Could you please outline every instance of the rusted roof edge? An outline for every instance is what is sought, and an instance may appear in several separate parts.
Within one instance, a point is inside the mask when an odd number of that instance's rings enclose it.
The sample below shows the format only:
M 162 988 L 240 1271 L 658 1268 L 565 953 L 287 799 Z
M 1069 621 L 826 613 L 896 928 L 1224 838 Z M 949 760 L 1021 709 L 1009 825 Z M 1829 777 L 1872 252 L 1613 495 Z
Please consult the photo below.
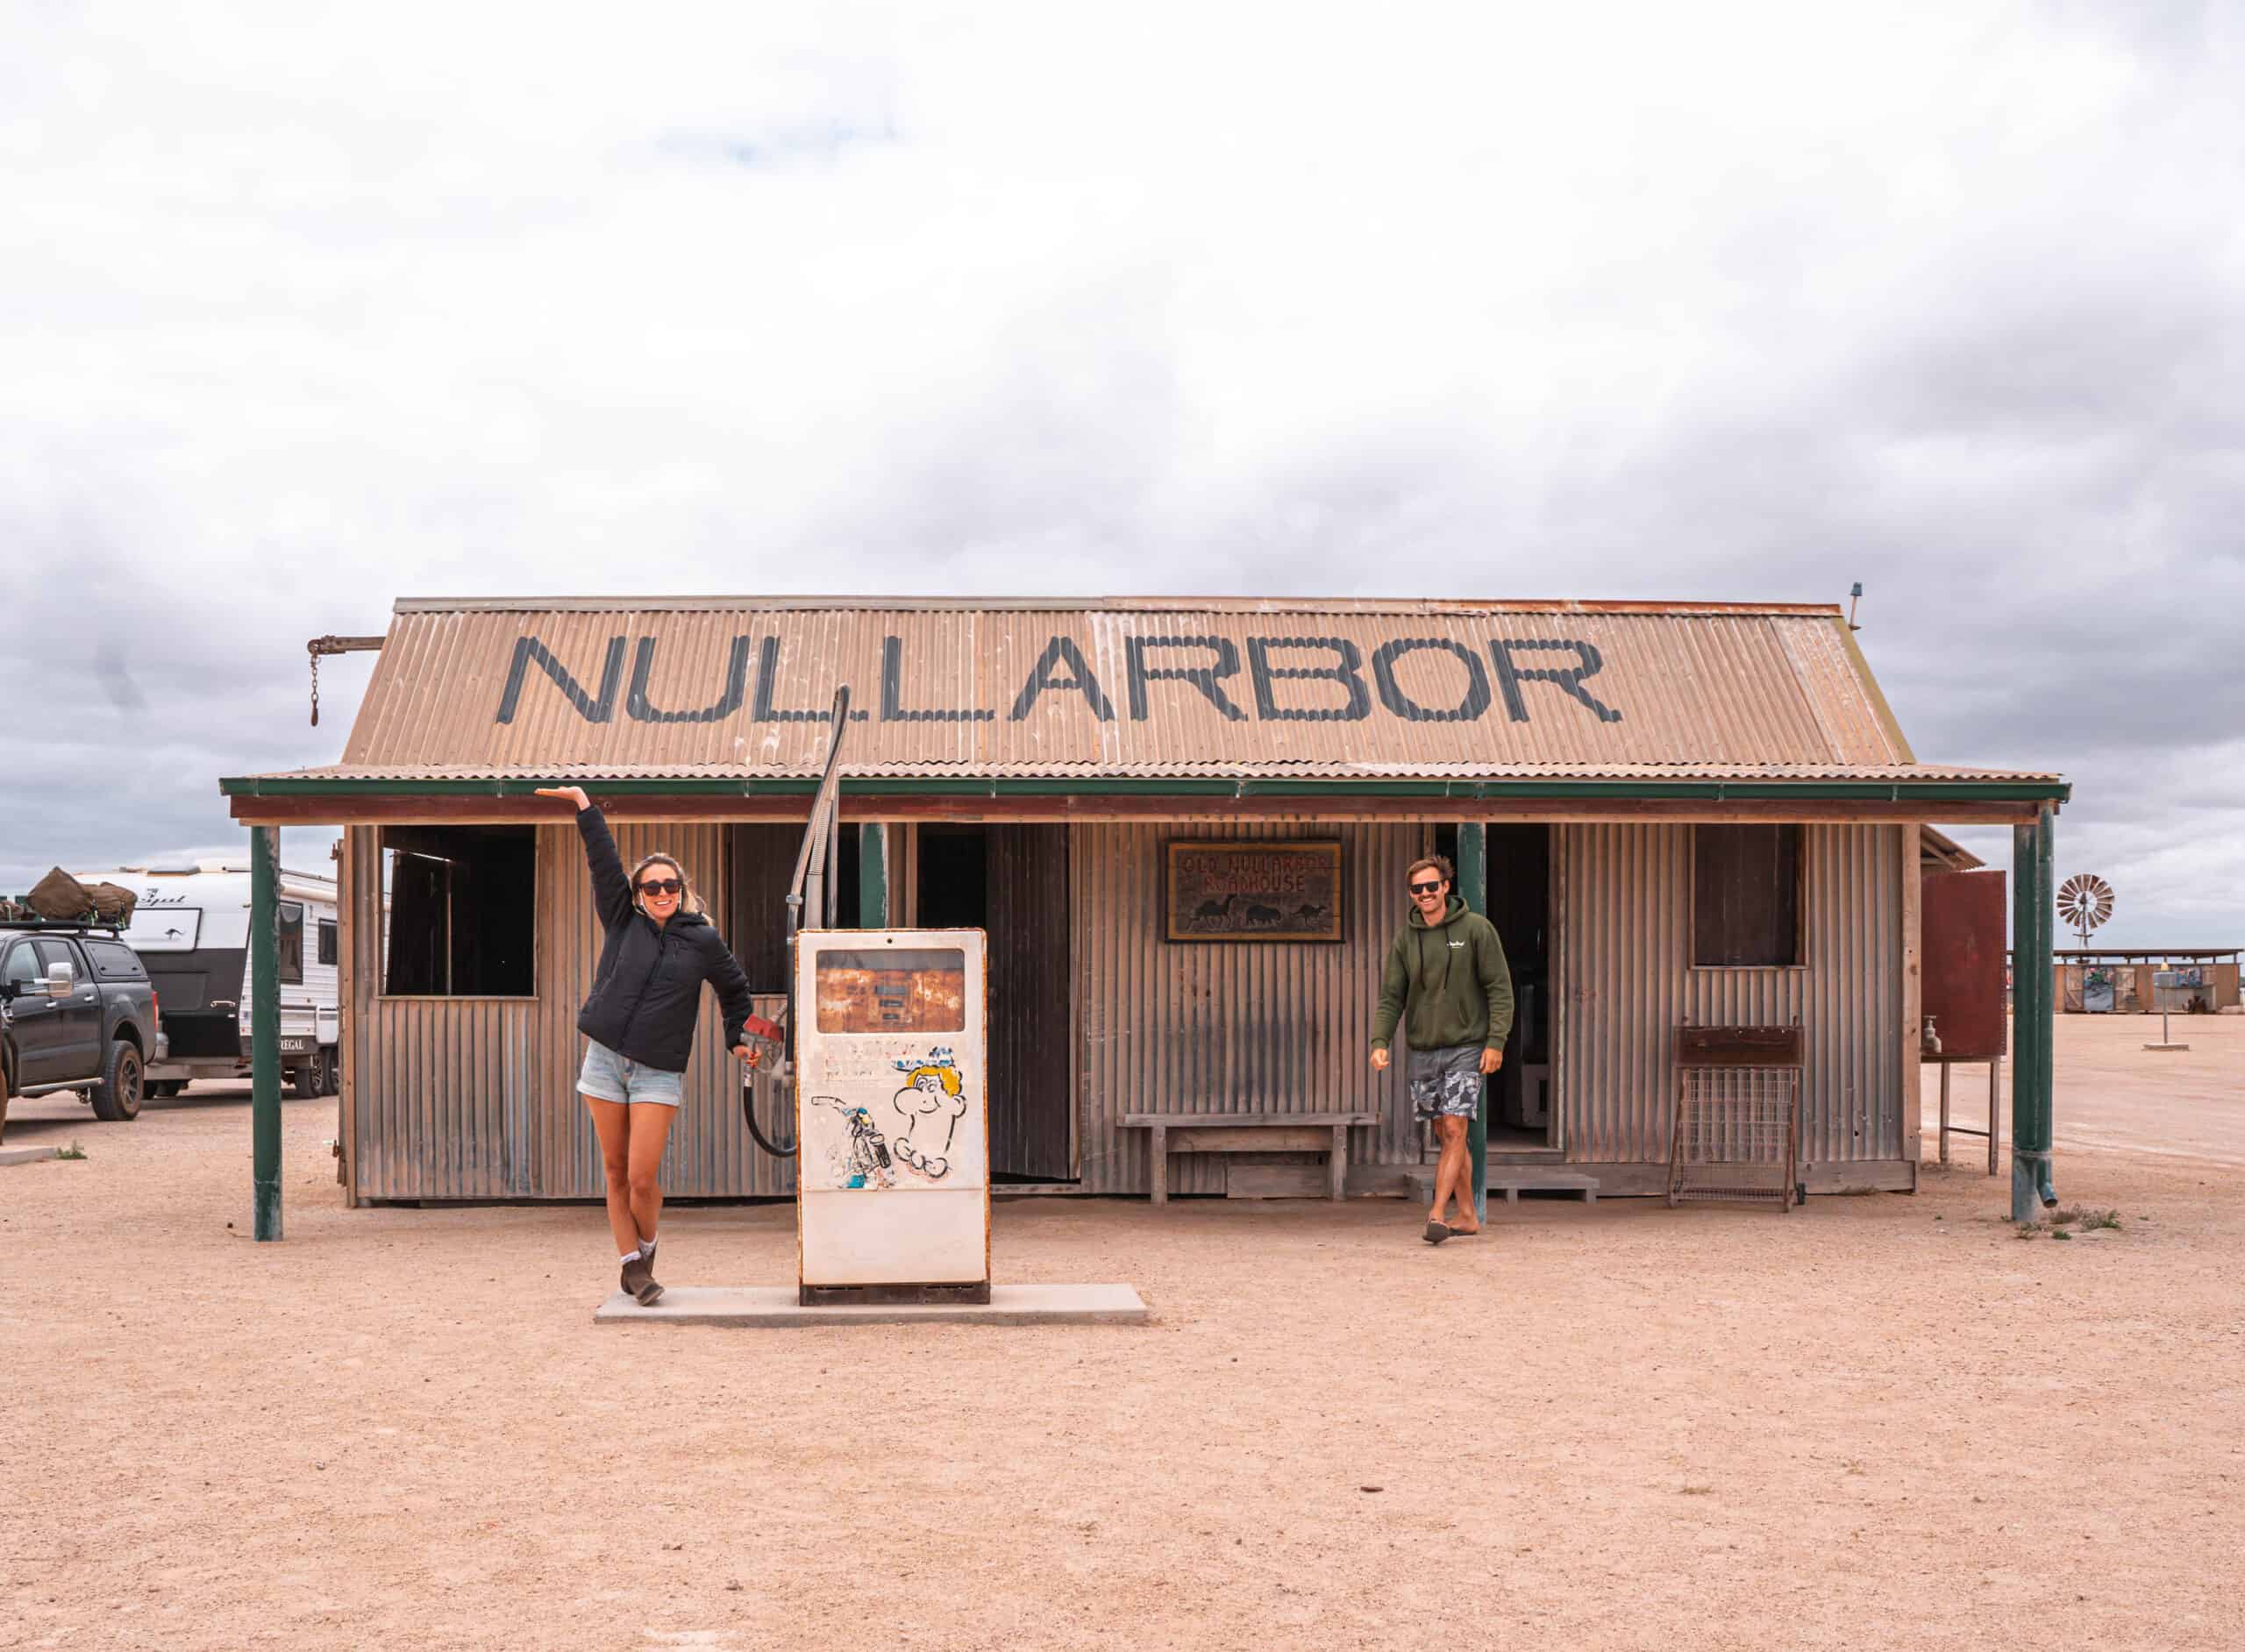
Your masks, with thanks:
M 1689 799 L 1712 801 L 1837 799 L 1891 802 L 1970 801 L 2063 803 L 2070 799 L 2070 784 L 2024 776 L 2015 780 L 1737 780 L 1383 779 L 1340 780 L 1194 777 L 921 777 L 869 775 L 844 780 L 842 790 L 856 796 L 1229 795 L 1237 797 L 1596 798 Z M 518 796 L 558 782 L 558 776 L 525 773 L 504 778 L 404 780 L 274 774 L 221 778 L 220 791 L 226 796 Z M 609 780 L 580 774 L 572 780 L 615 795 L 799 795 L 816 789 L 812 778 L 639 777 Z
M 1695 601 L 1523 599 L 1433 599 L 1203 596 L 918 596 L 737 595 L 482 597 L 400 597 L 394 602 L 393 614 L 499 612 L 845 611 L 929 611 L 1318 613 L 1384 615 L 1598 614 L 1684 617 L 1692 616 L 1834 617 L 1842 612 L 1837 604 Z

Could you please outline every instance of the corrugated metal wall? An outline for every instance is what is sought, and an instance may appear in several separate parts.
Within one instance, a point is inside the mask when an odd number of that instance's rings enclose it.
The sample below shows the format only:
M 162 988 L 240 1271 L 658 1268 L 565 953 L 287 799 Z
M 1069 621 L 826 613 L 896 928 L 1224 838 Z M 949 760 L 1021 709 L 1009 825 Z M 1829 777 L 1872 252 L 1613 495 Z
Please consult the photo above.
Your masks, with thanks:
M 1700 970 L 1690 967 L 1691 826 L 1596 824 L 1555 828 L 1555 874 L 1560 892 L 1558 977 L 1562 1027 L 1556 1084 L 1568 1160 L 1592 1163 L 1665 1162 L 1675 1088 L 1671 1034 L 1678 1024 L 1791 1023 L 1797 1017 L 1806 1031 L 1802 1154 L 1809 1164 L 1902 1158 L 1900 827 L 1805 826 L 1807 967 L 1792 970 Z
M 1417 1135 L 1401 1096 L 1400 1064 L 1382 1076 L 1366 1060 L 1380 963 L 1400 914 L 1404 867 L 1422 851 L 1421 825 L 1175 824 L 1076 826 L 1072 848 L 1073 938 L 1079 990 L 1080 1179 L 1086 1193 L 1144 1193 L 1150 1186 L 1146 1131 L 1118 1129 L 1115 1120 L 1130 1112 L 1374 1110 L 1387 1122 L 1376 1131 L 1358 1131 L 1351 1158 L 1369 1160 L 1367 1136 L 1376 1136 L 1379 1162 L 1417 1162 Z M 1186 837 L 1244 839 L 1339 838 L 1343 844 L 1345 941 L 1342 943 L 1169 943 L 1163 939 L 1163 842 Z M 1222 1193 L 1224 1162 L 1213 1155 L 1185 1155 L 1172 1161 L 1172 1193 Z
M 1130 1112 L 1369 1110 L 1384 1121 L 1352 1144 L 1357 1162 L 1416 1164 L 1421 1153 L 1397 1069 L 1375 1075 L 1365 1060 L 1380 962 L 1401 908 L 1394 894 L 1430 830 L 1419 823 L 1321 825 L 1082 824 L 1071 829 L 1070 896 L 1077 1000 L 1080 1187 L 1087 1193 L 1141 1193 L 1149 1186 L 1145 1132 L 1120 1130 L 1114 1121 Z M 1570 1161 L 1664 1163 L 1674 1081 L 1670 1030 L 1682 1022 L 1788 1022 L 1798 1015 L 1807 1033 L 1803 1152 L 1810 1164 L 1901 1158 L 1900 827 L 1806 827 L 1807 967 L 1792 972 L 1690 969 L 1690 827 L 1572 824 L 1554 829 L 1557 1005 L 1556 1096 Z M 598 932 L 576 833 L 564 824 L 538 830 L 539 925 L 536 1000 L 388 1000 L 379 995 L 380 864 L 374 829 L 351 832 L 354 1193 L 367 1199 L 598 1198 L 602 1188 L 597 1143 L 574 1084 L 582 1047 L 573 1023 L 597 958 Z M 1173 837 L 1341 839 L 1346 893 L 1343 943 L 1169 944 L 1162 937 L 1162 842 Z M 714 998 L 708 998 L 663 1178 L 673 1196 L 789 1194 L 793 1161 L 771 1161 L 746 1138 Z M 722 825 L 624 825 L 616 833 L 626 861 L 660 847 L 685 862 L 713 909 L 723 911 Z M 1175 1192 L 1222 1192 L 1222 1160 L 1188 1155 L 1173 1162 Z
M 538 829 L 537 997 L 526 1000 L 386 998 L 380 994 L 378 831 L 357 827 L 351 834 L 354 1090 L 353 1186 L 360 1199 L 600 1198 L 603 1184 L 597 1139 L 574 1085 L 584 1044 L 574 1024 L 597 963 L 600 937 L 580 839 L 571 825 Z M 735 1065 L 723 1050 L 722 1015 L 706 990 L 696 1043 L 686 1079 L 686 1105 L 671 1136 L 661 1176 L 666 1195 L 692 1197 L 792 1193 L 793 1161 L 774 1162 L 754 1148 L 740 1119 Z M 725 870 L 720 824 L 623 824 L 614 829 L 625 865 L 659 849 L 684 863 L 712 912 L 723 913 Z M 781 1118 L 766 1127 L 791 1134 L 792 1122 Z M 766 1015 L 785 1000 L 759 999 Z

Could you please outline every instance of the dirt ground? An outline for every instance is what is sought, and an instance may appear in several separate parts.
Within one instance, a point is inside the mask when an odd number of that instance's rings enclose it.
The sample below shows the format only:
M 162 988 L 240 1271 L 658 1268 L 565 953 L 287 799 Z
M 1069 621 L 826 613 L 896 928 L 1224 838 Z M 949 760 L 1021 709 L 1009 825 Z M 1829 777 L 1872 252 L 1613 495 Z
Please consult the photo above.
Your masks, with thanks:
M 1814 1200 L 1800 1212 L 1529 1200 L 1481 1237 L 1430 1250 L 1404 1204 L 1016 1200 L 997 1208 L 996 1267 L 1005 1280 L 1130 1280 L 1157 1311 L 1151 1328 L 868 1328 L 756 1333 L 593 1325 L 613 1271 L 602 1219 L 590 1207 L 345 1211 L 332 1178 L 333 1103 L 287 1103 L 287 1242 L 251 1243 L 248 1107 L 240 1091 L 195 1093 L 106 1127 L 68 1100 L 17 1103 L 7 1146 L 78 1141 L 87 1159 L 0 1167 L 0 1647 L 1271 1648 L 1486 1646 L 2227 1648 L 2245 1644 L 2235 1569 L 2245 1547 L 2245 1202 L 2238 1193 L 2245 1021 L 2189 1022 L 2189 1058 L 2135 1051 L 2156 1021 L 2061 1019 L 2058 1186 L 2067 1203 L 2116 1209 L 2120 1228 L 2019 1239 L 1971 1141 L 1914 1195 Z M 674 1284 L 791 1279 L 792 1210 L 788 1207 L 674 1211 L 662 1271 Z

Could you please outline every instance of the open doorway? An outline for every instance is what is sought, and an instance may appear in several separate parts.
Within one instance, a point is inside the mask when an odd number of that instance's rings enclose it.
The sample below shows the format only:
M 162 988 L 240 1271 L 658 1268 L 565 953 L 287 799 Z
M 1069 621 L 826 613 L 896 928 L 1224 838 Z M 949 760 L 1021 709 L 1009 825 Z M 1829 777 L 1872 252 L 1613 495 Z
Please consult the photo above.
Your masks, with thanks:
M 1065 824 L 923 825 L 917 830 L 917 923 L 923 928 L 971 927 L 987 931 L 990 1169 L 993 1183 L 1057 1182 L 1076 1179 L 1068 858 L 1068 829 Z
M 1487 914 L 1499 933 L 1509 967 L 1514 996 L 1514 1020 L 1505 1046 L 1503 1065 L 1489 1089 L 1488 1150 L 1491 1157 L 1549 1157 L 1559 1150 L 1554 1143 L 1550 1036 L 1550 827 L 1538 823 L 1492 823 L 1486 828 L 1487 855 Z M 1456 861 L 1457 831 L 1454 826 L 1437 829 L 1437 851 Z

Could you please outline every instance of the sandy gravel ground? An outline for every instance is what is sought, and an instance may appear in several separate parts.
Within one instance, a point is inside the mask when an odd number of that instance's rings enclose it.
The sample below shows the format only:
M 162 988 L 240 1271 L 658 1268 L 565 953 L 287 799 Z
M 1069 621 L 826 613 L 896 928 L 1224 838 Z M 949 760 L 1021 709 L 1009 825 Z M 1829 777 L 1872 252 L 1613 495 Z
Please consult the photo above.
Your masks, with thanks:
M 324 1150 L 332 1104 L 288 1103 L 288 1241 L 251 1243 L 246 1103 L 224 1093 L 153 1105 L 134 1126 L 99 1126 L 69 1101 L 19 1102 L 7 1145 L 78 1139 L 89 1158 L 0 1168 L 0 1647 L 1883 1647 L 2238 1648 L 2245 1640 L 2236 1565 L 2245 1546 L 2245 1212 L 2233 1170 L 2178 1150 L 2072 1150 L 2057 1165 L 2067 1201 L 2118 1208 L 2120 1231 L 2020 1240 L 2003 1221 L 2006 1188 L 1960 1165 L 1908 1196 L 1814 1200 L 1801 1213 L 1531 1201 L 1482 1237 L 1429 1250 L 1403 1205 L 1028 1200 L 1000 1206 L 995 1249 L 1002 1278 L 1133 1281 L 1158 1310 L 1151 1328 L 886 1328 L 771 1333 L 593 1327 L 609 1276 L 604 1228 L 592 1209 L 343 1210 Z M 2245 1027 L 2226 1022 L 2206 1086 L 2135 1060 L 2144 1022 L 2063 1021 L 2062 1069 L 2188 1140 L 2204 1108 L 2238 1106 Z M 663 1271 L 676 1284 L 791 1278 L 791 1212 L 734 1207 L 674 1213 Z

